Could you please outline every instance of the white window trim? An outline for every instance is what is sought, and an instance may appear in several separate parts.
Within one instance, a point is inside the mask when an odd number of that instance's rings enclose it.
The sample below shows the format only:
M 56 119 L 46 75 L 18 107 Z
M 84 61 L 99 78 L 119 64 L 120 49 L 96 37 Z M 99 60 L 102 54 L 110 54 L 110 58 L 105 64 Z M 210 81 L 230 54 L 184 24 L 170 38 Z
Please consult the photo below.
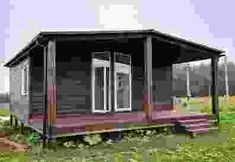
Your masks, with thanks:
M 28 95 L 29 91 L 29 67 L 28 65 L 24 65 L 21 71 L 21 95 Z

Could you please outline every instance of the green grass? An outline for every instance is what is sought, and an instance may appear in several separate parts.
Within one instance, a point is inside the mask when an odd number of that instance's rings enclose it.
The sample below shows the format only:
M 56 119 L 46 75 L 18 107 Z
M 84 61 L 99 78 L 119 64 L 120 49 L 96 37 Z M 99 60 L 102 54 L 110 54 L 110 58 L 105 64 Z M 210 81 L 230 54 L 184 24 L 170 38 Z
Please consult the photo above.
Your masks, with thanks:
M 220 124 L 220 133 L 213 133 L 204 135 L 194 138 L 192 138 L 186 135 L 163 134 L 161 135 L 152 134 L 149 136 L 131 136 L 131 138 L 128 138 L 117 143 L 110 144 L 104 143 L 90 147 L 82 145 L 76 148 L 70 148 L 58 147 L 54 150 L 43 150 L 37 146 L 30 150 L 28 154 L 24 154 L 20 157 L 10 153 L 4 153 L 2 157 L 11 159 L 12 158 L 19 158 L 24 159 L 30 158 L 32 162 L 40 161 L 57 162 L 61 161 L 69 162 L 73 161 L 82 162 L 127 162 L 131 162 L 131 160 L 137 162 L 157 162 L 166 161 L 183 162 L 187 161 L 196 162 L 202 162 L 206 161 L 217 162 L 215 161 L 227 162 L 234 161 L 235 157 L 235 124 Z
M 29 154 L 27 153 L 9 152 L 0 152 L 0 162 L 25 162 L 29 161 Z
M 103 143 L 92 146 L 88 146 L 80 144 L 78 147 L 74 148 L 57 147 L 53 150 L 42 150 L 38 145 L 32 148 L 29 153 L 2 153 L 0 156 L 0 161 L 7 161 L 11 162 L 11 160 L 21 159 L 21 161 L 27 161 L 28 157 L 33 162 L 45 161 L 50 162 L 60 162 L 58 161 L 70 162 L 74 161 L 81 162 L 150 162 L 188 162 L 186 161 L 195 162 L 202 162 L 206 161 L 215 162 L 219 161 L 222 162 L 234 162 L 235 156 L 235 105 L 226 105 L 222 103 L 220 106 L 220 118 L 221 123 L 219 126 L 219 132 L 210 133 L 205 135 L 201 135 L 195 138 L 192 138 L 187 135 L 163 134 L 137 135 L 129 134 L 129 137 L 117 143 Z M 191 100 L 189 104 L 204 112 L 211 113 L 211 104 L 203 104 L 196 100 Z
M 10 114 L 9 110 L 8 109 L 0 108 L 0 116 L 9 116 Z
M 235 113 L 228 113 L 230 114 L 224 113 L 220 113 L 220 119 L 221 123 L 234 123 L 235 125 Z

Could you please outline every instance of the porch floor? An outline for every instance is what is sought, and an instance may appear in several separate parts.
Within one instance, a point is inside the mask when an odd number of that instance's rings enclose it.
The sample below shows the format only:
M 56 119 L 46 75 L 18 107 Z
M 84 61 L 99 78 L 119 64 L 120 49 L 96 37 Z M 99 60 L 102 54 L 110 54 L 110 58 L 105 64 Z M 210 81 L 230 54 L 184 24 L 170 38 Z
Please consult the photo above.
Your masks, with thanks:
M 105 114 L 57 114 L 56 123 L 53 128 L 53 133 L 52 137 L 68 136 L 73 135 L 77 135 L 93 133 L 99 133 L 117 131 L 136 129 L 140 129 L 142 127 L 152 127 L 162 125 L 174 125 L 178 120 L 199 119 L 208 119 L 208 114 L 198 114 L 186 112 L 170 110 L 164 111 L 153 111 L 152 116 L 152 120 L 146 119 L 144 112 L 136 112 Z M 29 122 L 31 127 L 36 130 L 40 133 L 42 133 L 43 119 L 43 115 L 35 115 L 30 118 Z

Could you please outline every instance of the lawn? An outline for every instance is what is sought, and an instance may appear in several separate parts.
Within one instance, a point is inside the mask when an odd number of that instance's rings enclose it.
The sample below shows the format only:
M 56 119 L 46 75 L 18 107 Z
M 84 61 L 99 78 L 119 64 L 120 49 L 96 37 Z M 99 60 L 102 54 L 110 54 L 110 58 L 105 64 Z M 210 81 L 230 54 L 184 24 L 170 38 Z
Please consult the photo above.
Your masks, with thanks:
M 186 161 L 195 162 L 202 162 L 206 161 L 215 162 L 219 161 L 222 162 L 233 162 L 235 158 L 235 106 L 234 97 L 231 97 L 228 105 L 222 104 L 220 106 L 220 115 L 221 123 L 219 126 L 219 132 L 215 132 L 193 138 L 187 135 L 178 135 L 169 133 L 166 131 L 159 133 L 155 131 L 140 131 L 128 133 L 124 136 L 124 139 L 116 143 L 104 142 L 91 146 L 83 143 L 79 143 L 76 145 L 72 142 L 68 143 L 67 147 L 63 146 L 58 146 L 54 149 L 47 149 L 43 150 L 37 145 L 33 147 L 26 153 L 1 153 L 0 157 L 0 161 L 20 161 L 24 162 L 28 160 L 35 162 L 45 161 L 52 162 L 60 162 L 58 161 L 70 162 L 74 161 L 81 162 L 152 162 L 188 162 Z M 209 112 L 211 111 L 208 102 L 208 98 L 202 98 L 198 99 L 191 99 L 189 105 L 200 108 L 200 111 Z M 220 100 L 224 100 L 221 97 Z
M 55 150 L 43 150 L 36 145 L 28 154 L 2 154 L 3 158 L 21 158 L 23 162 L 27 158 L 34 162 L 46 161 L 51 162 L 58 162 L 62 161 L 69 162 L 75 161 L 82 162 L 148 162 L 158 162 L 164 161 L 168 162 L 172 161 L 177 162 L 201 162 L 205 161 L 218 162 L 216 161 L 227 162 L 234 161 L 235 157 L 235 124 L 220 124 L 220 132 L 204 135 L 194 138 L 184 135 L 163 134 L 161 135 L 151 134 L 142 136 L 138 135 L 127 138 L 117 143 L 109 143 L 105 142 L 94 146 L 90 146 L 80 145 L 75 148 L 71 148 L 59 147 Z
M 9 116 L 10 115 L 9 110 L 4 108 L 0 108 L 0 116 Z

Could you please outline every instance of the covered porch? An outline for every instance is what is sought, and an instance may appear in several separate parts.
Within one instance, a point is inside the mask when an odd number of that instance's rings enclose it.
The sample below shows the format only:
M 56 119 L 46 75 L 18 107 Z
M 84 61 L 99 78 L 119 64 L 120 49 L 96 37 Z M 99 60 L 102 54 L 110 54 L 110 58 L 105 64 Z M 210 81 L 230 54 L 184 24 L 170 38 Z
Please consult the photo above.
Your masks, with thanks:
M 139 129 L 154 128 L 165 126 L 174 128 L 178 124 L 181 122 L 191 122 L 195 124 L 203 124 L 204 128 L 209 128 L 209 116 L 206 114 L 202 114 L 184 113 L 175 111 L 165 110 L 166 111 L 160 110 L 162 111 L 156 111 L 152 112 L 152 120 L 146 119 L 145 112 L 135 112 L 107 114 L 99 114 L 101 115 L 93 114 L 77 114 L 57 115 L 56 120 L 57 122 L 54 128 L 56 132 L 50 136 L 47 134 L 46 136 L 49 138 L 54 138 L 68 136 L 90 134 L 101 133 L 116 132 Z M 42 123 L 43 117 L 42 115 L 38 115 L 30 119 L 31 126 L 40 133 L 43 134 L 43 127 Z M 204 133 L 208 132 L 208 129 L 201 129 L 199 133 Z
M 140 129 L 141 126 L 148 127 L 156 126 L 162 124 L 167 124 L 174 125 L 180 122 L 191 122 L 195 124 L 202 122 L 203 128 L 208 128 L 208 115 L 202 114 L 194 114 L 174 109 L 172 97 L 173 92 L 172 81 L 172 65 L 185 62 L 207 59 L 211 59 L 212 83 L 211 93 L 212 99 L 212 114 L 218 118 L 218 93 L 217 82 L 218 68 L 217 66 L 221 51 L 214 49 L 150 30 L 143 32 L 106 33 L 96 33 L 92 35 L 85 33 L 48 33 L 44 33 L 44 37 L 56 37 L 56 39 L 50 40 L 44 48 L 44 57 L 42 58 L 44 79 L 43 88 L 43 109 L 40 109 L 38 113 L 31 113 L 29 119 L 30 126 L 39 132 L 51 138 L 62 136 L 119 131 L 133 129 Z M 108 51 L 109 54 L 107 66 L 110 72 L 109 75 L 110 83 L 105 83 L 110 90 L 109 99 L 106 98 L 105 102 L 111 101 L 103 105 L 111 105 L 106 110 L 101 113 L 94 112 L 92 106 L 94 101 L 92 87 L 92 61 L 91 52 Z M 128 84 L 130 91 L 129 101 L 128 104 L 130 109 L 120 112 L 116 111 L 115 106 L 117 99 L 115 95 L 116 91 L 115 86 L 115 52 L 127 54 L 131 59 L 131 73 L 128 73 L 131 78 L 131 84 Z M 75 82 L 67 79 L 66 85 L 64 75 L 70 73 L 71 78 L 83 75 L 84 80 L 79 83 L 87 82 L 86 89 L 76 89 Z M 85 98 L 74 101 L 68 100 L 68 96 L 73 96 L 75 92 L 84 94 Z M 78 63 L 83 66 L 80 70 L 73 67 Z M 73 56 L 74 51 L 78 52 L 82 51 L 81 55 Z M 71 89 L 64 89 L 68 84 Z M 82 103 L 76 108 L 78 102 Z M 71 109 L 66 109 L 66 107 L 71 107 Z

